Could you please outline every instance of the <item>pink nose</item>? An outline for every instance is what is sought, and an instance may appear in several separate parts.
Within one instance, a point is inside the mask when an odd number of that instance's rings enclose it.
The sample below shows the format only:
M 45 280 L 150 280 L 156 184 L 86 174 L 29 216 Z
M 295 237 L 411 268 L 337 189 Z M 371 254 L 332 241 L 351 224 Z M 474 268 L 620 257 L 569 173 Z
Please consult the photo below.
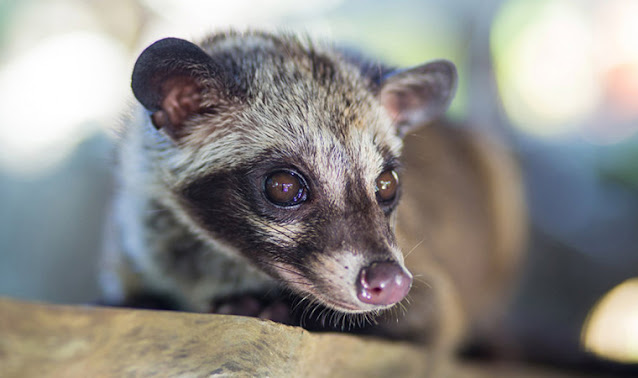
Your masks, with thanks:
M 411 275 L 407 272 L 398 264 L 389 262 L 379 262 L 362 269 L 359 275 L 358 292 L 358 297 L 362 302 L 375 305 L 388 305 L 396 303 L 402 300 L 406 295 L 411 287 L 412 279 Z

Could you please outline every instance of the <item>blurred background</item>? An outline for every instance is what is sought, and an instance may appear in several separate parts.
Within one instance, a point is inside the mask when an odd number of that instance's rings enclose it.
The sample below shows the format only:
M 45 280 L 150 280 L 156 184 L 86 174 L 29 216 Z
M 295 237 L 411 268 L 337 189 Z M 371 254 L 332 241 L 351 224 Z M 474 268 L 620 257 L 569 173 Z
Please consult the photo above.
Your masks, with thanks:
M 395 0 L 319 0 L 231 1 L 181 0 L 0 0 L 0 295 L 62 303 L 87 303 L 100 296 L 96 282 L 102 223 L 113 185 L 111 168 L 115 130 L 132 101 L 129 84 L 133 61 L 145 46 L 165 35 L 193 39 L 229 26 L 301 31 L 356 47 L 393 65 L 410 66 L 433 58 L 448 58 L 459 66 L 460 88 L 448 116 L 494 134 L 509 144 L 521 160 L 532 222 L 530 253 L 510 319 L 521 354 L 535 360 L 581 367 L 599 367 L 601 362 L 592 362 L 593 353 L 613 362 L 638 364 L 638 78 L 638 0 Z

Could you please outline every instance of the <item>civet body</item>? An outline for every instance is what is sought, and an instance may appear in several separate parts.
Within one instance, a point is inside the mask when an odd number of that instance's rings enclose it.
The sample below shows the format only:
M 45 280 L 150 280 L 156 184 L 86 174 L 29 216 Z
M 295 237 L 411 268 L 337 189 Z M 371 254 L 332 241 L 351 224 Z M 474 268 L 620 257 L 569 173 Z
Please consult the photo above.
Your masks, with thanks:
M 518 262 L 521 242 L 524 236 L 523 207 L 517 173 L 508 155 L 497 145 L 464 130 L 433 121 L 445 111 L 455 92 L 456 72 L 451 62 L 436 61 L 408 69 L 394 69 L 366 60 L 354 54 L 293 36 L 255 32 L 212 34 L 198 45 L 179 39 L 164 39 L 153 44 L 140 55 L 133 72 L 132 89 L 139 103 L 120 138 L 119 187 L 114 202 L 106 248 L 103 287 L 108 302 L 127 304 L 148 296 L 167 298 L 178 310 L 254 315 L 295 324 L 299 321 L 344 329 L 371 328 L 380 335 L 442 344 L 452 349 L 469 329 L 478 329 L 499 318 L 499 300 L 507 289 Z

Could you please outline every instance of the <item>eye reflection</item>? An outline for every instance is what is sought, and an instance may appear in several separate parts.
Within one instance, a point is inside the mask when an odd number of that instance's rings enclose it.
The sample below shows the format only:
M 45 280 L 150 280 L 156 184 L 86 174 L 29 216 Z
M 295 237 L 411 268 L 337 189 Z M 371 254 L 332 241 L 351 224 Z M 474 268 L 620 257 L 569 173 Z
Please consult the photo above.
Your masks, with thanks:
M 393 170 L 387 170 L 380 174 L 376 180 L 375 185 L 375 191 L 379 202 L 389 202 L 393 200 L 396 196 L 397 191 L 398 187 L 398 174 Z
M 267 199 L 276 205 L 285 206 L 294 206 L 306 200 L 306 189 L 302 180 L 298 174 L 290 171 L 278 171 L 271 174 L 266 178 L 264 188 Z

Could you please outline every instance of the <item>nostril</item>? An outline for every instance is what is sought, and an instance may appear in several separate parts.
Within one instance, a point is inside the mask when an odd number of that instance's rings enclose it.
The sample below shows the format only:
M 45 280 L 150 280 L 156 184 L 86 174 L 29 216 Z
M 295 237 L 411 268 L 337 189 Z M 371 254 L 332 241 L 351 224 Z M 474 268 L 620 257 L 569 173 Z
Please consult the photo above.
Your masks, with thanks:
M 412 279 L 411 275 L 407 272 L 398 264 L 389 262 L 376 262 L 367 267 L 362 269 L 359 275 L 358 290 L 358 299 L 365 303 L 379 305 L 387 305 L 396 303 L 403 299 L 411 287 Z

